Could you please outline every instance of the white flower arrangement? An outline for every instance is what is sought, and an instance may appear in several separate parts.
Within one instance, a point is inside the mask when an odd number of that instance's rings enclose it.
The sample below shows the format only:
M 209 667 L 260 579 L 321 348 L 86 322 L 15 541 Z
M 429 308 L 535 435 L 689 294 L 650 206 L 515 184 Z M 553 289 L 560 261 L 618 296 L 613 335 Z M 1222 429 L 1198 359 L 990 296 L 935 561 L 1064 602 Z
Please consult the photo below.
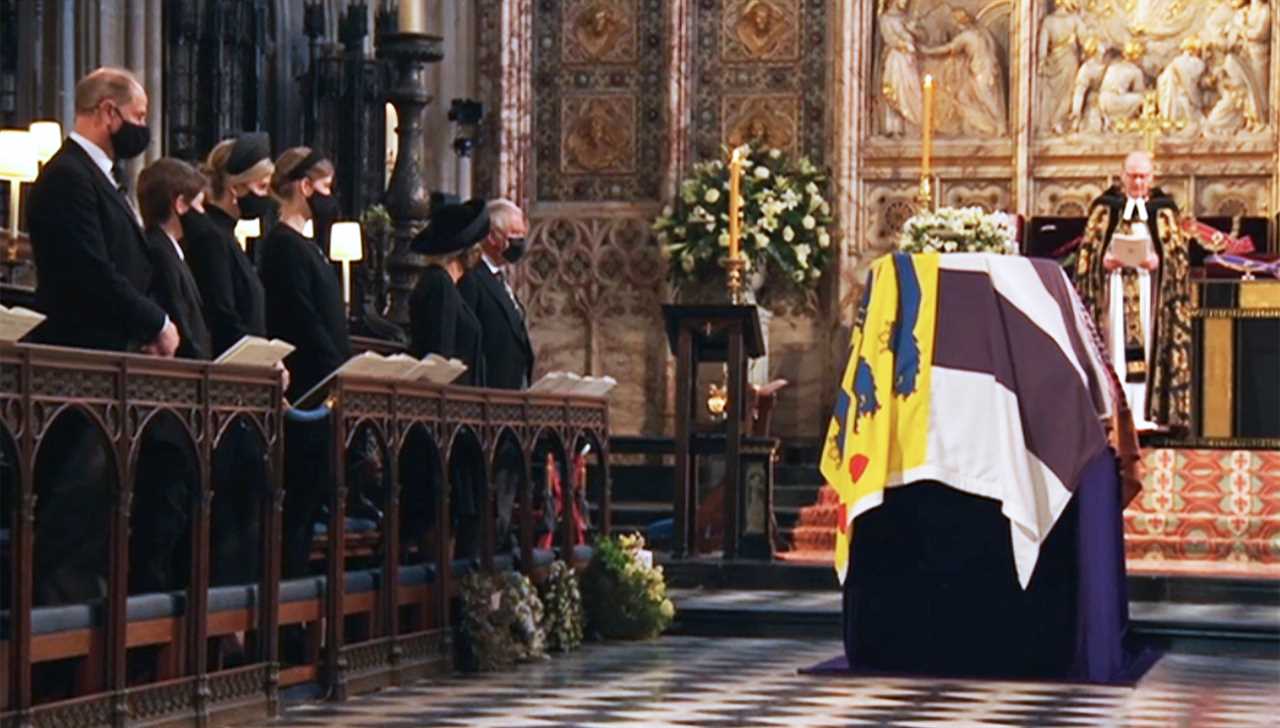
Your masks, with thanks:
M 753 150 L 746 146 L 740 188 L 742 196 L 740 245 L 747 272 L 765 268 L 799 289 L 811 288 L 820 278 L 834 252 L 831 233 L 831 204 L 822 196 L 827 177 L 806 157 L 791 160 L 778 149 Z M 682 182 L 675 200 L 664 208 L 652 226 L 668 264 L 669 278 L 677 286 L 690 281 L 702 281 L 723 273 L 719 261 L 728 254 L 728 167 L 722 160 L 694 164 L 691 176 Z
M 945 253 L 962 252 L 1016 255 L 1018 251 L 1016 240 L 1016 221 L 1014 217 L 1003 212 L 987 213 L 978 207 L 953 208 L 945 207 L 937 210 L 920 212 L 908 219 L 904 224 L 896 245 L 898 251 L 906 253 Z

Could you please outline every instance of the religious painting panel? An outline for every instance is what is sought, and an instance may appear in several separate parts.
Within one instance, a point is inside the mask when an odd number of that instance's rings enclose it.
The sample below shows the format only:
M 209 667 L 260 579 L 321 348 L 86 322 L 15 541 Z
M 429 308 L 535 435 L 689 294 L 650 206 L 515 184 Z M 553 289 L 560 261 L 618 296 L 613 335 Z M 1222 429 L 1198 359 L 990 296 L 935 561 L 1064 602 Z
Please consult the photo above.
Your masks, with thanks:
M 1037 24 L 1033 57 L 1034 127 L 1038 136 L 1084 138 L 1109 133 L 1139 133 L 1153 128 L 1175 140 L 1265 140 L 1270 120 L 1272 7 L 1266 0 L 1153 0 L 1138 3 L 1109 0 L 1044 0 L 1036 4 Z
M 749 144 L 779 149 L 788 154 L 797 154 L 800 138 L 802 103 L 798 95 L 788 94 L 755 96 L 734 94 L 723 97 L 721 119 L 724 126 L 721 136 L 729 147 Z
M 771 61 L 776 62 L 794 62 L 799 60 L 802 16 L 800 9 L 800 0 L 728 0 L 722 14 L 722 28 L 721 59 L 730 63 Z
M 532 77 L 537 90 L 532 100 L 536 200 L 548 202 L 581 202 L 657 200 L 663 171 L 660 164 L 670 123 L 666 109 L 666 56 L 661 50 L 668 44 L 665 3 L 660 0 L 573 0 L 563 3 L 540 3 L 532 15 L 534 39 Z M 502 43 L 501 37 L 489 34 L 487 42 Z
M 566 65 L 625 64 L 635 63 L 639 46 L 639 0 L 567 0 L 561 13 L 561 60 Z
M 827 158 L 828 107 L 825 93 L 828 87 L 829 49 L 827 2 L 792 0 L 728 0 L 722 3 L 701 2 L 694 4 L 695 21 L 691 33 L 694 39 L 693 108 L 690 134 L 694 160 L 720 157 L 722 147 L 756 141 L 805 155 L 819 165 Z
M 940 91 L 934 98 L 934 130 L 938 136 L 983 139 L 1006 137 L 1010 131 L 1010 60 L 1012 3 L 1008 0 L 955 0 L 950 3 L 931 3 L 908 0 L 880 0 L 874 27 L 871 88 L 873 120 L 870 130 L 873 136 L 885 138 L 918 137 L 923 123 L 925 75 L 932 75 Z

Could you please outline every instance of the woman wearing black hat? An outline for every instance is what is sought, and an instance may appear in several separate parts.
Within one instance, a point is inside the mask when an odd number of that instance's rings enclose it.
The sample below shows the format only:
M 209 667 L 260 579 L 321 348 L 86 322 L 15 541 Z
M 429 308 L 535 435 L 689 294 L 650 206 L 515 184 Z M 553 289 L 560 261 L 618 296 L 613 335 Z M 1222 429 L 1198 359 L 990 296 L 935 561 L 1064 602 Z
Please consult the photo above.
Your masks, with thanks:
M 220 142 L 209 154 L 203 169 L 210 182 L 205 199 L 206 215 L 184 217 L 184 253 L 200 290 L 215 359 L 244 336 L 266 336 L 263 288 L 252 262 L 237 242 L 234 231 L 238 219 L 259 219 L 270 205 L 268 186 L 274 167 L 269 155 L 269 139 L 265 133 L 251 133 Z
M 457 290 L 456 284 L 468 268 L 477 262 L 479 253 L 478 245 L 489 233 L 489 221 L 484 200 L 474 200 L 464 203 L 443 205 L 434 212 L 427 226 L 413 241 L 412 250 L 428 257 L 428 264 L 419 278 L 410 300 L 411 350 L 416 357 L 423 357 L 430 353 L 462 361 L 469 368 L 455 383 L 476 386 L 485 385 L 481 329 L 479 320 Z
M 321 154 L 306 147 L 295 147 L 288 150 L 277 160 L 270 186 L 281 205 L 280 220 L 263 241 L 261 276 L 265 292 L 267 332 L 270 336 L 284 340 L 297 347 L 285 360 L 292 379 L 288 394 L 290 400 L 295 401 L 351 357 L 346 313 L 340 283 L 329 262 L 315 243 L 301 232 L 312 215 L 309 199 L 315 192 L 315 180 L 332 174 L 332 166 Z

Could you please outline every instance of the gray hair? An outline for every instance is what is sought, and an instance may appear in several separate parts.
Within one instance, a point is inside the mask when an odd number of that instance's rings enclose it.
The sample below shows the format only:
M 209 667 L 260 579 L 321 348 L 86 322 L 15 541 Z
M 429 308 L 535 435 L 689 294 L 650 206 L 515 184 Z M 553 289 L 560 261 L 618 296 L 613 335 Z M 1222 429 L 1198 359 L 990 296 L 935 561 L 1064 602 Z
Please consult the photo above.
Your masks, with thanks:
M 489 201 L 486 206 L 490 221 L 491 230 L 498 230 L 507 231 L 519 220 L 523 217 L 523 212 L 514 202 L 503 198 L 498 198 Z
M 100 67 L 87 75 L 78 82 L 75 88 L 75 106 L 77 114 L 90 114 L 105 100 L 110 100 L 121 106 L 126 105 L 133 101 L 136 95 L 143 92 L 142 86 L 135 75 L 126 69 L 113 67 Z

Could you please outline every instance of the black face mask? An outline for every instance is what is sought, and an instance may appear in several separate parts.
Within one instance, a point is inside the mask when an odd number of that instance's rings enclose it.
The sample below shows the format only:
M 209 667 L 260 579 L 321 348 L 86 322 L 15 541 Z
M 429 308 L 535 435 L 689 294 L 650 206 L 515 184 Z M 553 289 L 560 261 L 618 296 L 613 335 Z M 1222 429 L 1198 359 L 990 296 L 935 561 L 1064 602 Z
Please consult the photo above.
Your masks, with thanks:
M 526 251 L 526 239 L 522 237 L 508 238 L 508 244 L 502 253 L 503 257 L 508 263 L 515 264 L 522 258 Z
M 148 126 L 133 123 L 123 118 L 118 109 L 115 111 L 122 121 L 122 125 L 110 135 L 112 144 L 117 160 L 126 160 L 134 158 L 145 152 L 150 143 L 151 137 Z
M 261 219 L 269 215 L 273 208 L 273 202 L 268 195 L 257 195 L 252 192 L 244 196 L 238 198 L 238 204 L 240 212 L 240 218 L 246 220 Z
M 316 193 L 308 201 L 312 212 L 315 228 L 318 232 L 322 230 L 327 231 L 330 225 L 337 220 L 341 213 L 340 205 L 335 196 Z

